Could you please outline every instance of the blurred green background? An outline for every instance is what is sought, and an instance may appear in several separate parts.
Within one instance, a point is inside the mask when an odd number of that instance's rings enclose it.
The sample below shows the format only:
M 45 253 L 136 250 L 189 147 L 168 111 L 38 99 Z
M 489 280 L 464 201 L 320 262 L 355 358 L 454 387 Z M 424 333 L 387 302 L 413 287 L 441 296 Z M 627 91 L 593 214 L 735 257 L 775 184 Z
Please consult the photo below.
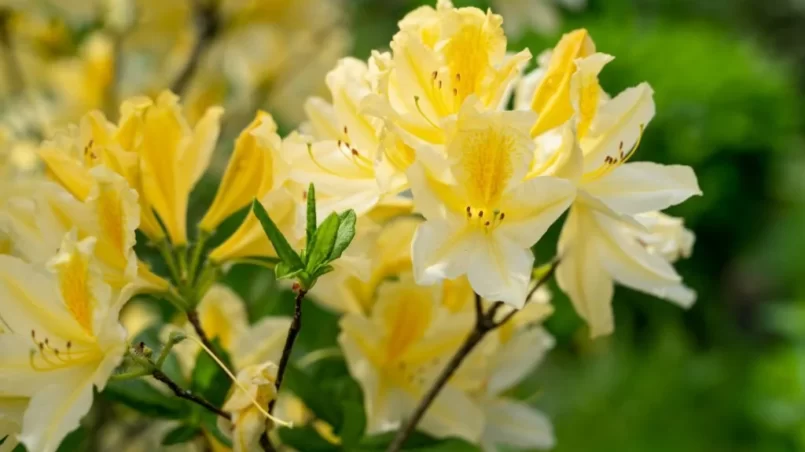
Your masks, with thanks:
M 510 49 L 530 48 L 534 56 L 554 44 L 562 32 L 583 26 L 591 32 L 599 50 L 617 57 L 604 71 L 602 84 L 611 94 L 646 80 L 656 91 L 657 111 L 635 159 L 693 165 L 704 194 L 669 212 L 683 217 L 698 236 L 693 256 L 677 265 L 689 285 L 699 293 L 698 303 L 686 313 L 663 301 L 619 287 L 615 294 L 616 331 L 613 337 L 592 342 L 565 298 L 557 296 L 557 311 L 547 326 L 559 341 L 543 367 L 518 391 L 551 416 L 557 429 L 558 451 L 805 451 L 805 153 L 802 92 L 805 87 L 805 2 L 797 0 L 590 0 L 579 10 L 558 5 L 562 19 L 560 31 L 546 35 L 528 32 L 510 41 Z M 386 47 L 398 19 L 412 7 L 429 1 L 353 1 L 354 55 L 367 57 L 371 48 Z M 494 1 L 454 1 L 455 5 L 494 6 Z M 545 259 L 555 242 L 548 236 Z

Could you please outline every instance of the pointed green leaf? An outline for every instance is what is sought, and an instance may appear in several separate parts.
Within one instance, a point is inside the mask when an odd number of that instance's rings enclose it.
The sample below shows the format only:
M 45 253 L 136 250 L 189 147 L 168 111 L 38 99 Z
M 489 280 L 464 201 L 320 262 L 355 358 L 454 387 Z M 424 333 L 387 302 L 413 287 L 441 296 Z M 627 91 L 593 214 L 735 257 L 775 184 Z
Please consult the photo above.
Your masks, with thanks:
M 307 270 L 311 272 L 315 271 L 319 266 L 328 262 L 329 258 L 334 246 L 341 219 L 335 213 L 331 213 L 322 223 L 316 231 L 312 241 L 307 251 Z
M 185 443 L 190 441 L 202 433 L 201 429 L 196 426 L 182 425 L 170 431 L 166 434 L 162 441 L 162 445 L 167 446 Z
M 324 275 L 333 271 L 334 271 L 334 267 L 331 265 L 320 265 L 311 276 L 314 280 Z
M 253 211 L 260 222 L 264 231 L 271 242 L 278 256 L 283 262 L 287 263 L 290 268 L 294 270 L 303 268 L 303 264 L 301 259 L 275 224 L 271 219 L 263 206 L 256 199 L 253 203 Z
M 275 265 L 274 270 L 276 279 L 281 279 L 291 273 L 292 271 L 288 264 L 284 262 L 280 262 Z
M 340 222 L 333 249 L 329 257 L 330 262 L 340 257 L 344 251 L 350 244 L 356 233 L 356 213 L 351 209 L 340 214 Z
M 310 183 L 307 193 L 306 232 L 306 245 L 309 247 L 313 239 L 317 226 L 316 204 L 315 193 L 315 189 L 313 183 Z

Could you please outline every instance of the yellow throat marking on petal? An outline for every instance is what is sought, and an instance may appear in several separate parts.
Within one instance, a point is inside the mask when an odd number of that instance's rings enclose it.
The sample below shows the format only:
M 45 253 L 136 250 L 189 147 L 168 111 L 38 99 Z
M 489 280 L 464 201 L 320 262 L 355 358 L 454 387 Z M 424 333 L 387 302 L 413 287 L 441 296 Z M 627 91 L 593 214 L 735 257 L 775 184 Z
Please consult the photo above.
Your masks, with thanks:
M 580 120 L 578 126 L 577 133 L 578 139 L 584 138 L 587 134 L 591 124 L 597 111 L 600 98 L 600 87 L 596 74 L 585 74 L 582 84 L 579 100 L 579 112 Z
M 457 105 L 461 105 L 466 97 L 475 92 L 481 87 L 489 64 L 489 49 L 491 37 L 487 35 L 480 24 L 465 24 L 449 41 L 444 50 L 445 59 L 448 63 L 453 94 Z
M 432 301 L 426 290 L 418 287 L 399 287 L 394 293 L 393 307 L 383 312 L 383 321 L 386 327 L 387 334 L 386 345 L 386 360 L 392 362 L 398 360 L 411 346 L 422 338 L 430 325 L 432 318 Z
M 59 264 L 59 284 L 64 303 L 74 318 L 86 333 L 91 336 L 93 335 L 93 313 L 95 302 L 90 286 L 89 279 L 89 270 L 88 261 L 81 255 L 74 253 L 68 257 L 66 261 Z
M 498 203 L 514 173 L 513 157 L 517 147 L 513 137 L 504 131 L 491 127 L 484 129 L 467 132 L 462 143 L 463 152 L 460 158 L 466 184 L 468 200 L 475 209 L 493 208 Z
M 118 193 L 113 186 L 106 184 L 101 184 L 97 204 L 97 209 L 98 219 L 103 237 L 108 240 L 119 257 L 125 259 L 125 255 L 126 241 L 123 222 L 126 214 L 121 206 L 123 202 Z

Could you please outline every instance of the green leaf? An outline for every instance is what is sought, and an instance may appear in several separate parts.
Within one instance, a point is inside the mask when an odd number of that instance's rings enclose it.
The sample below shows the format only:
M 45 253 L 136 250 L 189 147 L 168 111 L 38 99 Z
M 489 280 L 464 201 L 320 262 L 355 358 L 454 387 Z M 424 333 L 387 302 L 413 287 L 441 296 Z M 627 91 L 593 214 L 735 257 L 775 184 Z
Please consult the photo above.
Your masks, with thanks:
M 359 442 L 363 436 L 366 426 L 366 418 L 364 408 L 362 404 L 354 401 L 346 401 L 342 403 L 343 422 L 340 429 L 335 432 L 345 445 L 353 445 Z
M 180 419 L 185 417 L 189 414 L 190 410 L 186 402 L 171 395 L 165 394 L 143 380 L 129 380 L 127 381 L 109 381 L 103 393 L 104 397 L 127 406 L 149 417 L 173 419 Z
M 198 426 L 182 425 L 170 431 L 165 435 L 162 441 L 162 445 L 165 446 L 175 445 L 185 443 L 191 441 L 201 433 L 201 430 Z
M 0 439 L 0 446 L 1 446 L 6 442 L 10 435 L 7 435 Z
M 333 271 L 334 271 L 334 267 L 330 265 L 322 265 L 324 266 L 319 266 L 316 270 L 311 276 L 312 279 L 316 279 L 324 275 Z
M 293 278 L 300 273 L 304 269 L 298 269 L 292 270 L 285 262 L 281 262 L 276 265 L 275 269 L 275 276 L 277 280 L 285 279 L 289 279 Z
M 339 401 L 336 395 L 322 389 L 320 382 L 315 380 L 309 375 L 293 365 L 289 364 L 284 377 L 284 385 L 305 403 L 306 406 L 315 414 L 317 418 L 326 422 L 336 429 L 341 427 L 343 419 Z
M 319 266 L 328 262 L 330 254 L 333 250 L 340 223 L 340 218 L 335 213 L 331 213 L 322 223 L 315 232 L 313 239 L 307 250 L 307 265 L 306 267 L 309 272 L 314 272 Z
M 283 445 L 289 446 L 300 451 L 311 452 L 340 451 L 344 449 L 330 443 L 319 435 L 319 433 L 310 425 L 296 428 L 283 428 L 278 431 Z
M 307 193 L 306 232 L 306 243 L 308 248 L 313 240 L 317 227 L 316 203 L 315 194 L 315 189 L 313 183 L 310 183 Z
M 191 382 L 191 390 L 204 398 L 214 405 L 221 406 L 224 402 L 228 393 L 232 383 L 225 371 L 205 352 L 202 350 L 198 355 L 195 366 L 193 370 Z M 216 354 L 227 366 L 231 368 L 229 356 L 216 337 L 213 341 L 213 350 Z
M 334 245 L 332 251 L 329 256 L 330 261 L 334 260 L 340 257 L 353 240 L 356 233 L 356 215 L 353 209 L 349 209 L 339 215 L 341 221 L 340 222 Z
M 302 260 L 299 256 L 293 249 L 287 240 L 270 217 L 264 207 L 256 199 L 253 203 L 253 210 L 263 229 L 273 246 L 279 258 L 284 262 L 292 269 L 300 269 L 304 267 Z
M 90 433 L 87 428 L 82 426 L 68 434 L 64 439 L 57 450 L 59 452 L 68 452 L 89 450 L 91 442 Z M 17 446 L 16 451 L 21 446 Z

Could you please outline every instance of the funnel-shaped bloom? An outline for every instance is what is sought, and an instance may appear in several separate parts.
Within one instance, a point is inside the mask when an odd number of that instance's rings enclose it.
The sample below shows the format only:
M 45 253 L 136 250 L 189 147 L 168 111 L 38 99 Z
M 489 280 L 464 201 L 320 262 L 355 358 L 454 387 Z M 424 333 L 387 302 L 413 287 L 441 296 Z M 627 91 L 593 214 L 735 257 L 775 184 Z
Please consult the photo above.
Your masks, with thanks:
M 0 256 L 0 319 L 6 332 L 0 335 L 0 393 L 4 397 L 30 397 L 23 420 L 20 441 L 30 450 L 49 452 L 55 451 L 64 437 L 79 425 L 79 420 L 91 409 L 94 387 L 101 391 L 115 368 L 121 361 L 126 348 L 126 333 L 117 321 L 119 308 L 118 295 L 103 280 L 93 255 L 95 243 L 93 237 L 77 242 L 74 235 L 69 233 L 49 265 L 49 272 L 13 256 Z
M 624 91 L 611 99 L 604 96 L 598 82 L 598 74 L 611 57 L 603 54 L 594 54 L 576 61 L 576 70 L 572 77 L 570 99 L 577 118 L 575 130 L 569 123 L 560 131 L 547 133 L 556 135 L 559 145 L 547 151 L 542 167 L 532 170 L 536 174 L 552 174 L 567 178 L 578 186 L 579 194 L 571 209 L 559 239 L 559 254 L 562 260 L 556 273 L 559 286 L 568 294 L 578 312 L 589 324 L 593 336 L 610 333 L 614 327 L 611 305 L 614 281 L 635 289 L 672 301 L 686 307 L 694 302 L 696 294 L 682 285 L 681 278 L 663 256 L 650 248 L 640 233 L 649 233 L 639 219 L 640 214 L 662 210 L 701 193 L 694 173 L 690 167 L 675 165 L 662 165 L 646 162 L 627 163 L 638 148 L 642 134 L 655 111 L 651 88 L 644 83 Z
M 416 147 L 419 142 L 444 143 L 445 137 L 442 120 L 457 113 L 468 98 L 472 97 L 480 109 L 501 109 L 507 101 L 510 88 L 531 55 L 527 49 L 513 56 L 506 53 L 507 42 L 502 26 L 501 16 L 475 8 L 455 8 L 450 1 L 440 0 L 435 8 L 424 6 L 409 13 L 400 23 L 400 31 L 393 37 L 390 54 L 375 53 L 372 58 L 374 66 L 378 67 L 376 84 L 379 94 L 367 102 L 375 113 L 382 117 L 409 145 Z
M 417 286 L 409 277 L 393 282 L 387 282 L 379 289 L 378 302 L 369 317 L 359 314 L 348 314 L 342 318 L 339 341 L 344 351 L 351 373 L 358 381 L 363 389 L 367 418 L 367 430 L 369 434 L 395 429 L 412 411 L 464 339 L 472 321 L 471 316 L 458 316 L 447 318 L 448 312 L 440 307 L 440 288 Z M 419 425 L 422 430 L 439 437 L 458 436 L 474 441 L 478 439 L 483 425 L 483 416 L 476 404 L 457 385 L 461 378 L 454 378 L 439 394 Z
M 534 120 L 531 112 L 478 112 L 468 100 L 448 135 L 444 160 L 422 156 L 425 163 L 418 162 L 409 171 L 415 206 L 428 220 L 418 228 L 412 247 L 414 272 L 419 283 L 429 284 L 445 279 L 453 279 L 466 274 L 475 292 L 487 299 L 503 301 L 517 307 L 524 305 L 534 259 L 530 249 L 573 201 L 576 189 L 568 181 L 552 177 L 525 178 L 532 160 L 534 146 L 527 131 Z

